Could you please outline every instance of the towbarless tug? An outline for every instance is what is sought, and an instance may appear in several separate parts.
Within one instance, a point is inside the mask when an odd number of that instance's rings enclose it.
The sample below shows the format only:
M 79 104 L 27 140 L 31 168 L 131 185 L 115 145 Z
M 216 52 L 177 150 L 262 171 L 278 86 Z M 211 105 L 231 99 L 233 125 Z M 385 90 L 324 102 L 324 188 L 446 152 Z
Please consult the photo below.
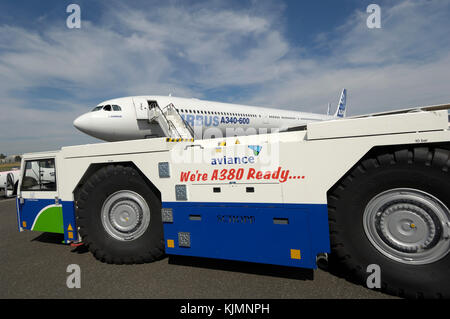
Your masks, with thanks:
M 107 263 L 130 264 L 154 261 L 164 254 L 213 258 L 316 269 L 318 256 L 330 253 L 330 259 L 339 264 L 349 276 L 365 285 L 368 265 L 378 265 L 381 271 L 382 289 L 387 292 L 409 297 L 450 297 L 450 135 L 448 117 L 449 105 L 440 105 L 309 124 L 288 132 L 201 140 L 162 138 L 66 147 L 54 152 L 24 154 L 22 161 L 22 176 L 17 199 L 17 218 L 20 231 L 31 230 L 64 234 L 65 243 L 84 243 L 97 259 Z

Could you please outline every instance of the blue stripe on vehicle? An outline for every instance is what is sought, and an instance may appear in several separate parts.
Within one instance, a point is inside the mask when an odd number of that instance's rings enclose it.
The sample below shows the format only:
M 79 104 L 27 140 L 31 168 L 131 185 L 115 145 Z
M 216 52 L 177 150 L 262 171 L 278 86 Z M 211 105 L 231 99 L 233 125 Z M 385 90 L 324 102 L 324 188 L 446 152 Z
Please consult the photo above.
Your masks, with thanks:
M 78 241 L 78 235 L 76 222 L 74 201 L 62 201 L 63 215 L 64 232 L 64 236 L 65 242 L 69 242 L 73 241 L 74 242 Z
M 167 254 L 203 257 L 234 260 L 308 268 L 316 268 L 316 254 L 330 252 L 327 204 L 289 204 L 255 203 L 236 203 L 178 202 L 164 202 L 163 207 L 173 209 L 173 222 L 164 223 L 164 234 Z M 179 241 L 179 233 L 189 233 L 190 247 L 183 247 Z M 168 241 L 174 244 L 172 248 L 168 246 Z
M 16 199 L 17 217 L 19 230 L 31 230 L 34 223 L 40 211 L 44 208 L 55 204 L 55 199 L 24 199 L 24 204 L 20 204 L 19 198 Z M 62 208 L 62 214 L 64 229 L 64 242 L 78 241 L 77 228 L 75 214 L 75 209 L 73 201 L 60 201 Z M 25 222 L 27 226 L 23 227 L 23 222 Z

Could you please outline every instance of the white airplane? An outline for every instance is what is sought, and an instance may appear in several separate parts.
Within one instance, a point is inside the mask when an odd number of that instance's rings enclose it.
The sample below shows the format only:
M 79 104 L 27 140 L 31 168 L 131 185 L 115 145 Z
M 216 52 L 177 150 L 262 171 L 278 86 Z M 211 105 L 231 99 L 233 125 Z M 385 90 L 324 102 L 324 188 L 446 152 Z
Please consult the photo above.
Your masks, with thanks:
M 310 113 L 268 108 L 224 103 L 168 96 L 138 96 L 119 98 L 105 101 L 99 104 L 91 111 L 76 118 L 73 124 L 78 130 L 96 138 L 107 141 L 116 141 L 160 137 L 190 138 L 217 137 L 227 136 L 231 129 L 233 136 L 260 133 L 256 130 L 269 133 L 272 128 L 282 131 L 316 121 L 332 120 L 345 117 L 346 111 L 346 89 L 343 88 L 335 115 Z

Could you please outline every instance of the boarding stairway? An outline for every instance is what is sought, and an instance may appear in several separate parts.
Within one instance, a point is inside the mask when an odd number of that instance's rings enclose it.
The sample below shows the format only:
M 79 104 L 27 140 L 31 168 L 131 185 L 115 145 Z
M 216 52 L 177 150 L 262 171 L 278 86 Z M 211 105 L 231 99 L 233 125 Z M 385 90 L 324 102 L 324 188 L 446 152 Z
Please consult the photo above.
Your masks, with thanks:
M 194 139 L 194 132 L 191 126 L 185 122 L 181 116 L 178 111 L 172 103 L 169 104 L 165 107 L 161 109 L 157 103 L 149 103 L 148 116 L 149 122 L 157 122 L 163 131 L 166 137 L 178 139 Z

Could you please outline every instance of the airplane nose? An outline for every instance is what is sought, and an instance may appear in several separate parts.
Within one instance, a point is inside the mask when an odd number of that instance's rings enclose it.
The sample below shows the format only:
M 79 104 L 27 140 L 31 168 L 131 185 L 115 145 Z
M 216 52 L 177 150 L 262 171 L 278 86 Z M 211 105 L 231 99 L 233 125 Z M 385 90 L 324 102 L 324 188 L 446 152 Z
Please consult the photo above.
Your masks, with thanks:
M 90 112 L 82 115 L 76 118 L 73 122 L 74 127 L 80 131 L 84 133 L 93 137 L 108 141 L 113 140 L 114 130 L 108 125 L 108 118 L 102 117 L 103 114 L 93 114 Z
M 79 117 L 75 119 L 73 123 L 74 127 L 78 129 L 79 129 L 80 124 L 80 120 Z
M 75 119 L 73 123 L 74 127 L 83 132 L 86 132 L 88 129 L 88 120 L 85 115 L 81 115 Z

